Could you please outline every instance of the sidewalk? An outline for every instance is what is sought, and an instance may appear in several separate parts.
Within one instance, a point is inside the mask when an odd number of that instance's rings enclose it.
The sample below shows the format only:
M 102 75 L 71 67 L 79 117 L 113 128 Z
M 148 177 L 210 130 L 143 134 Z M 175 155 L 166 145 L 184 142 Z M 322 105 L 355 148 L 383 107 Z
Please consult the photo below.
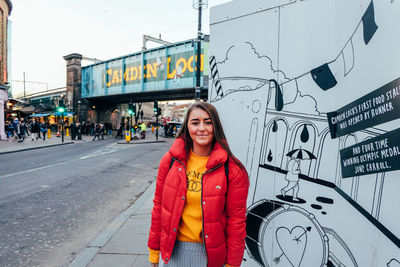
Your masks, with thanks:
M 150 266 L 148 259 L 148 255 L 147 242 L 151 218 L 151 210 L 153 205 L 152 201 L 155 190 L 155 182 L 153 182 L 143 194 L 137 199 L 133 205 L 119 215 L 89 244 L 86 247 L 75 259 L 68 267 L 107 267 L 111 266 L 126 267 L 137 267 Z
M 63 143 L 61 137 L 56 137 L 56 134 L 52 134 L 51 138 L 47 138 L 46 134 L 46 140 L 40 139 L 32 141 L 31 136 L 27 137 L 23 142 L 19 142 L 12 136 L 8 141 L 4 140 L 0 140 L 0 155 L 3 154 L 12 153 L 22 151 L 38 149 L 48 147 L 66 145 L 77 143 L 92 142 L 94 136 L 86 135 L 82 135 L 82 140 L 72 140 L 70 136 L 64 136 L 64 141 Z M 157 141 L 155 135 L 150 131 L 146 131 L 146 139 L 137 140 L 133 140 L 128 143 L 123 139 L 115 139 L 115 142 L 119 144 L 140 144 L 144 143 L 165 142 L 165 138 L 159 136 Z M 108 139 L 115 138 L 111 136 L 105 135 L 104 138 Z
M 159 135 L 158 137 L 158 141 L 155 134 L 150 131 L 152 130 L 146 130 L 146 135 L 145 139 L 132 140 L 129 142 L 128 142 L 124 139 L 116 139 L 118 145 L 119 144 L 130 144 L 128 145 L 135 144 L 139 144 L 152 143 L 165 142 L 167 139 Z M 172 138 L 167 138 L 170 139 Z
M 150 266 L 148 259 L 149 254 L 147 246 L 147 242 L 151 219 L 151 210 L 153 206 L 152 200 L 154 195 L 156 182 L 154 181 L 140 197 L 126 210 L 120 214 L 79 253 L 68 267 L 106 267 L 112 266 L 125 267 L 137 267 Z M 142 140 L 134 140 L 127 143 L 125 140 L 119 139 L 118 144 L 137 144 L 174 141 L 173 137 L 166 139 L 163 137 L 159 136 L 157 141 L 155 135 L 150 131 L 146 131 L 146 139 Z
M 84 142 L 91 141 L 93 137 L 84 135 L 82 136 L 82 140 L 71 140 L 71 136 L 64 136 L 64 141 L 63 143 L 61 137 L 56 137 L 56 134 L 52 133 L 51 138 L 47 138 L 46 134 L 46 140 L 40 139 L 32 141 L 31 136 L 27 137 L 23 142 L 19 142 L 12 136 L 8 141 L 4 140 L 0 140 L 0 154 L 12 153 L 14 152 L 30 150 L 42 148 L 47 147 L 72 144 L 75 142 L 80 142 L 78 143 Z

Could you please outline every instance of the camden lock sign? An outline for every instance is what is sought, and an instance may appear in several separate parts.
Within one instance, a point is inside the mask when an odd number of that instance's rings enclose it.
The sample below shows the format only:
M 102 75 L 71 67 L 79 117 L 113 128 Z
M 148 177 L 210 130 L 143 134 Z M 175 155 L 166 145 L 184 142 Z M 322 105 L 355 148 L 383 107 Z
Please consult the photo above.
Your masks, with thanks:
M 169 56 L 166 58 L 158 58 L 152 59 L 142 66 L 140 58 L 133 63 L 122 66 L 108 68 L 103 76 L 103 86 L 109 87 L 118 86 L 123 82 L 127 84 L 134 83 L 140 83 L 142 78 L 145 82 L 158 81 L 168 79 L 173 79 L 177 77 L 181 78 L 189 75 L 192 77 L 196 69 L 195 63 L 196 65 L 197 58 L 189 52 L 179 54 L 174 57 Z M 202 53 L 201 58 L 200 72 L 202 72 L 204 68 L 204 56 Z
M 82 97 L 86 98 L 121 94 L 138 93 L 165 90 L 170 90 L 195 87 L 196 82 L 197 60 L 196 51 L 189 40 L 180 43 L 150 50 L 113 59 L 103 62 L 87 66 L 82 68 Z M 204 63 L 204 59 L 208 57 L 208 43 L 204 42 L 202 45 L 200 60 L 200 69 L 201 75 L 207 75 L 208 71 L 208 65 Z

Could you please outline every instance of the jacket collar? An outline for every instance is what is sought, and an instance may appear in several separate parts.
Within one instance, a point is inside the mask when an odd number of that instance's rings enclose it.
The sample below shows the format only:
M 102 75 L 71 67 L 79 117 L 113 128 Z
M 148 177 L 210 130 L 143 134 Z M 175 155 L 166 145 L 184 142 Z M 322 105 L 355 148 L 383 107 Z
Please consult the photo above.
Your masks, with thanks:
M 222 163 L 226 162 L 228 155 L 224 148 L 217 142 L 214 146 L 212 151 L 207 162 L 206 168 L 209 169 L 213 168 Z M 185 143 L 183 139 L 181 138 L 177 138 L 170 148 L 169 152 L 171 156 L 185 163 L 186 163 L 187 157 L 185 147 Z

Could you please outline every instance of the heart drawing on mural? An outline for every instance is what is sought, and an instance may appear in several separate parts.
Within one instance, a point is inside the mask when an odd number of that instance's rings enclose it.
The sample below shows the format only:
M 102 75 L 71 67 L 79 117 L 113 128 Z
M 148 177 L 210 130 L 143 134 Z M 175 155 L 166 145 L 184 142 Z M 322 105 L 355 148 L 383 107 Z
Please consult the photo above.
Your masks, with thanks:
M 299 267 L 303 258 L 307 244 L 307 231 L 311 231 L 311 227 L 304 228 L 300 226 L 296 226 L 291 229 L 284 227 L 279 227 L 276 231 L 276 239 L 279 246 L 282 251 L 282 254 L 285 255 L 288 260 L 293 267 Z

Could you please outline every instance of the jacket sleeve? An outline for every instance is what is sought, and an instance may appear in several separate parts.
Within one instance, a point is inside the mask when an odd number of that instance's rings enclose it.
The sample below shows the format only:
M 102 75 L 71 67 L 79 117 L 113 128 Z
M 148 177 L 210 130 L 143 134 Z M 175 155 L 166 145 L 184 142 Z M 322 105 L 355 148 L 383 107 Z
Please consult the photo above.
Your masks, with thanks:
M 168 151 L 161 159 L 158 171 L 156 185 L 155 195 L 153 201 L 154 205 L 153 206 L 152 213 L 151 224 L 148 242 L 148 247 L 153 250 L 160 251 L 160 246 L 161 224 L 161 208 L 162 194 L 165 180 L 169 170 L 169 165 L 171 161 L 171 157 Z
M 234 168 L 229 167 L 229 179 L 226 203 L 226 213 L 227 217 L 226 226 L 226 235 L 227 257 L 225 263 L 232 266 L 240 266 L 242 261 L 245 247 L 246 227 L 246 207 L 249 185 L 249 179 L 246 171 L 239 168 L 234 161 L 230 161 L 229 166 L 234 165 Z

